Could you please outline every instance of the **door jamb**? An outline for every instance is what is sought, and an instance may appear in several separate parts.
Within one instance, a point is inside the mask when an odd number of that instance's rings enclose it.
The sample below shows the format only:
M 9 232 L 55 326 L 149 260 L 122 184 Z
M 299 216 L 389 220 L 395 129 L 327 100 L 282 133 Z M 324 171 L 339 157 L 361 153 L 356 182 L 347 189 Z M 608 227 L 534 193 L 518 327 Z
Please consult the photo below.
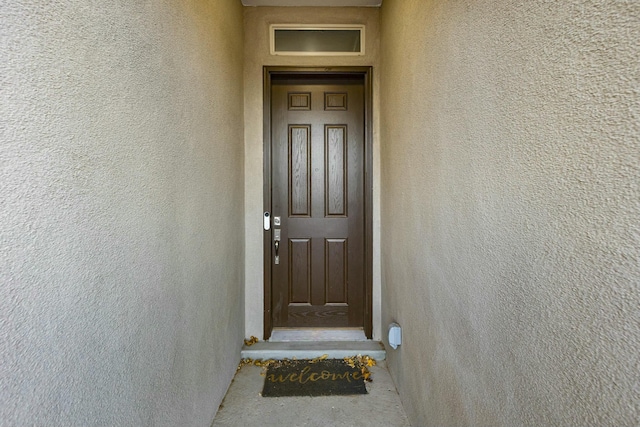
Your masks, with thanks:
M 373 223 L 372 219 L 373 209 L 373 142 L 372 123 L 373 119 L 372 108 L 373 104 L 372 93 L 372 67 L 267 67 L 263 67 L 263 179 L 264 185 L 263 192 L 264 196 L 263 205 L 265 211 L 271 212 L 271 88 L 273 75 L 301 74 L 336 75 L 362 75 L 364 79 L 364 108 L 365 114 L 364 133 L 365 137 L 364 158 L 364 181 L 365 189 L 364 193 L 365 245 L 365 268 L 364 315 L 364 332 L 367 338 L 371 339 L 373 323 L 372 315 L 373 257 Z M 272 287 L 271 278 L 271 262 L 272 256 L 271 231 L 265 231 L 263 242 L 264 264 L 264 340 L 269 339 L 273 327 L 272 322 L 271 291 Z

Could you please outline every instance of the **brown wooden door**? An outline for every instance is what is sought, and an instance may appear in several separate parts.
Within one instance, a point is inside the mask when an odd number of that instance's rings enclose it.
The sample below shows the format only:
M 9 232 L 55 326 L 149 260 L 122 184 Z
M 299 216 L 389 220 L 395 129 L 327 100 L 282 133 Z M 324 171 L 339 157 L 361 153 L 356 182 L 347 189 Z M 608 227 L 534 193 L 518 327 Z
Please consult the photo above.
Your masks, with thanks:
M 364 327 L 365 296 L 365 186 L 364 167 L 365 133 L 364 83 L 362 75 L 346 76 L 323 76 L 304 75 L 273 78 L 271 86 L 271 218 L 281 217 L 281 226 L 273 225 L 271 243 L 271 300 L 273 327 Z M 281 234 L 278 251 L 279 264 L 275 259 L 275 243 L 273 239 L 278 228 Z

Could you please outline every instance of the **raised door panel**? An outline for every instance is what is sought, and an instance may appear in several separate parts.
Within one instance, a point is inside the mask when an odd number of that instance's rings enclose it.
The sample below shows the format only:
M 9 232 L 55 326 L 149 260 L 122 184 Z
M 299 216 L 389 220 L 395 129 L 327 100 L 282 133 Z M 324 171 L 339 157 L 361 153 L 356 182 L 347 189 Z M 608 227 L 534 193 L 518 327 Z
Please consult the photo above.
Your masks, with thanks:
M 347 239 L 325 239 L 325 294 L 326 303 L 334 304 L 339 303 L 346 304 L 348 301 L 347 277 L 348 269 L 348 258 Z
M 310 239 L 289 239 L 289 255 L 288 260 L 289 272 L 288 276 L 289 290 L 289 303 L 310 303 L 311 281 L 311 243 Z
M 311 211 L 311 143 L 310 138 L 311 130 L 309 125 L 289 125 L 289 159 L 288 163 L 289 189 L 289 216 L 309 216 Z
M 347 177 L 346 173 L 347 163 L 347 140 L 346 142 L 347 129 L 347 125 L 325 125 L 325 202 L 326 216 L 347 216 Z

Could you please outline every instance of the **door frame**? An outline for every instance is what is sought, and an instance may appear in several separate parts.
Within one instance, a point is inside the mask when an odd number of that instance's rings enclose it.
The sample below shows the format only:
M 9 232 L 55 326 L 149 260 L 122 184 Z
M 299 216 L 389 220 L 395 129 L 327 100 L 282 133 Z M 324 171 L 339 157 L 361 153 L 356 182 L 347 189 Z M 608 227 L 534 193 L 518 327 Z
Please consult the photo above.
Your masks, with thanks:
M 271 144 L 271 89 L 273 76 L 292 75 L 321 75 L 325 76 L 346 75 L 362 75 L 364 82 L 364 187 L 364 218 L 365 254 L 364 265 L 365 269 L 364 309 L 364 316 L 363 323 L 365 336 L 371 340 L 373 327 L 372 312 L 373 262 L 373 160 L 372 67 L 281 67 L 265 66 L 263 70 L 263 177 L 264 186 L 263 191 L 264 196 L 263 205 L 264 211 L 271 212 L 271 175 L 272 171 Z M 264 269 L 264 340 L 269 339 L 273 328 L 272 309 L 272 273 L 271 268 L 272 252 L 271 231 L 264 231 L 263 237 Z

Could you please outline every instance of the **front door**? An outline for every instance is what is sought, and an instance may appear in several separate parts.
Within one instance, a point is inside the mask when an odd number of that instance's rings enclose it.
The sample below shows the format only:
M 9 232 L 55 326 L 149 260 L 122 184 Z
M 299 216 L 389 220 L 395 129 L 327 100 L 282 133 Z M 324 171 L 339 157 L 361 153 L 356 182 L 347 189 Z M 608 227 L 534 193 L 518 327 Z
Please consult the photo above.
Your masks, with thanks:
M 272 327 L 303 328 L 311 327 L 330 328 L 365 328 L 366 296 L 367 267 L 365 187 L 365 93 L 364 75 L 357 74 L 285 74 L 272 76 L 270 87 L 271 226 L 267 238 L 270 248 L 270 298 Z

